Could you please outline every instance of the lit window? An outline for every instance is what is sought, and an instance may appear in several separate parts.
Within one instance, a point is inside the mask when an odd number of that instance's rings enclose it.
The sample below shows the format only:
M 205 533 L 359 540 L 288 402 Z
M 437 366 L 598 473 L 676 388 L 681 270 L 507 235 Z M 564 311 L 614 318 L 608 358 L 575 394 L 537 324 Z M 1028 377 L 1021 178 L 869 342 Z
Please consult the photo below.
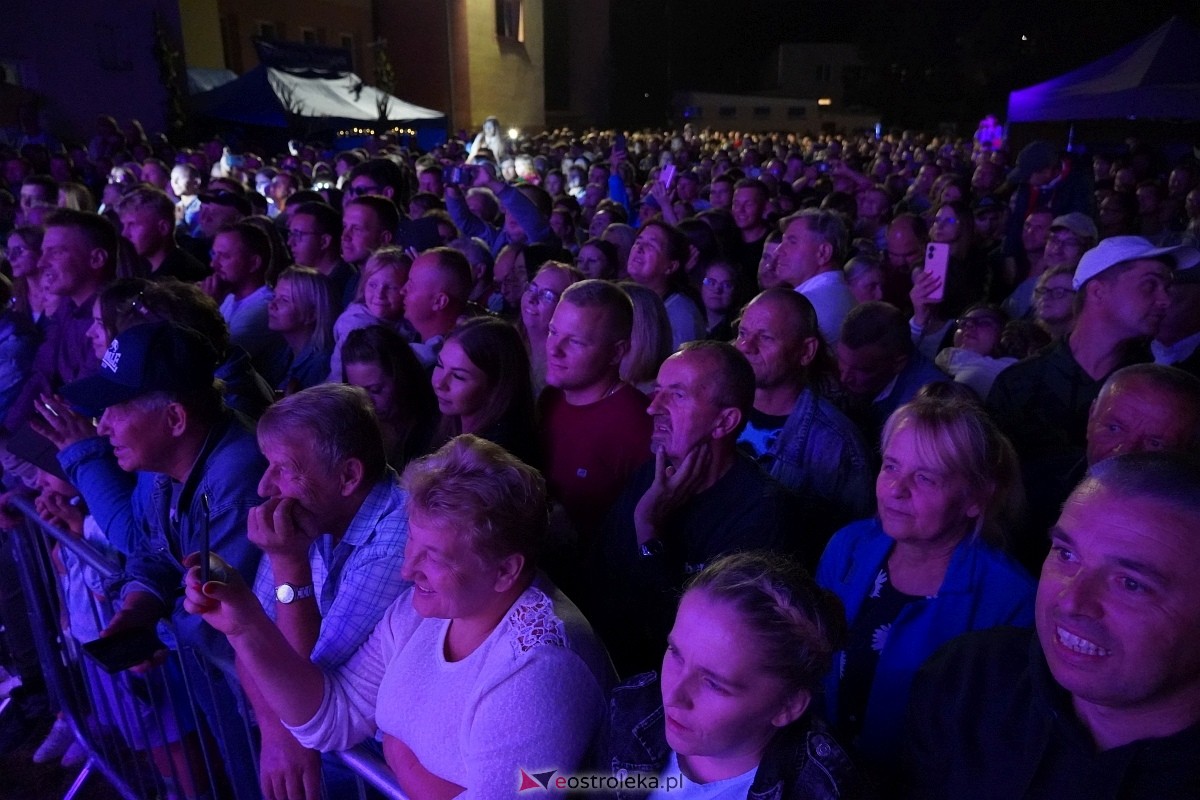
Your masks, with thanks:
M 523 0 L 496 0 L 496 31 L 498 38 L 519 42 L 524 42 L 524 5 Z

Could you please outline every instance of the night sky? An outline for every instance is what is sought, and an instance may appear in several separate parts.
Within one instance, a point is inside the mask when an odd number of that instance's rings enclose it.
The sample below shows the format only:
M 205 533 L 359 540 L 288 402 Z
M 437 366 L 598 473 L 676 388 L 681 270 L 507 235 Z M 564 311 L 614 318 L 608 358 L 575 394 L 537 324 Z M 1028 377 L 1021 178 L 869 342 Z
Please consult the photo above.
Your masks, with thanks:
M 780 41 L 851 41 L 860 45 L 865 78 L 859 85 L 846 87 L 848 99 L 879 111 L 888 125 L 931 127 L 942 121 L 973 125 L 984 113 L 1004 111 L 1008 91 L 1041 81 L 1094 60 L 1157 28 L 1176 13 L 1200 28 L 1200 2 L 1171 0 L 1010 0 L 1002 3 L 970 0 L 688 0 L 613 0 L 614 113 L 621 122 L 648 124 L 665 122 L 671 90 L 753 92 L 767 86 Z

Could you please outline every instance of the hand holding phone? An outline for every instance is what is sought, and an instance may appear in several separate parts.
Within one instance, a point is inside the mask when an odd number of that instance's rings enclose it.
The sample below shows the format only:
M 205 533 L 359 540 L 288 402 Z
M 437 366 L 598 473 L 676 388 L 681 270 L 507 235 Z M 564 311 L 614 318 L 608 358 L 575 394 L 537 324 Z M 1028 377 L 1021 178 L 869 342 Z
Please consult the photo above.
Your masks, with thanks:
M 670 189 L 676 173 L 676 168 L 674 164 L 667 164 L 661 168 L 659 179 L 662 184 L 665 188 Z
M 931 241 L 926 247 L 925 253 L 924 272 L 938 279 L 938 286 L 928 294 L 928 299 L 934 302 L 940 302 L 944 299 L 948 268 L 950 249 L 950 244 Z

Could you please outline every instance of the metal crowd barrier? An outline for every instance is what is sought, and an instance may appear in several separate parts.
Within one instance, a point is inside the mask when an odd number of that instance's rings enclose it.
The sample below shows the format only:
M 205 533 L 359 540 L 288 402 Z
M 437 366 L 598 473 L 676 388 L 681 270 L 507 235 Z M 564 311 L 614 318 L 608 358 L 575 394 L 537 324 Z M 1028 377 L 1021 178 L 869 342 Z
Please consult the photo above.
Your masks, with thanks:
M 25 515 L 27 525 L 8 536 L 29 613 L 38 657 L 51 699 L 88 755 L 63 800 L 71 800 L 95 774 L 106 780 L 125 800 L 258 799 L 256 732 L 247 721 L 249 706 L 231 672 L 189 647 L 170 651 L 166 663 L 139 675 L 128 671 L 110 676 L 78 646 L 97 637 L 115 613 L 111 587 L 120 575 L 120 561 L 89 543 L 41 520 L 30 502 L 16 497 L 8 502 Z M 354 797 L 407 800 L 380 756 L 362 744 L 353 750 L 331 755 L 354 774 Z M 74 576 L 66 586 L 52 566 L 51 550 L 55 544 Z

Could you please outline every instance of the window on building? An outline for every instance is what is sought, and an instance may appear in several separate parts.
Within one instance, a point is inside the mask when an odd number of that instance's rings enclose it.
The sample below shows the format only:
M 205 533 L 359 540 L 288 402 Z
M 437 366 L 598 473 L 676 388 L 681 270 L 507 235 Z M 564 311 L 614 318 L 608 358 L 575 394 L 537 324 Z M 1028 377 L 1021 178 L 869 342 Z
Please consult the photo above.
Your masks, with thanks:
M 242 56 L 240 45 L 238 19 L 235 14 L 220 17 L 220 27 L 224 65 L 236 73 L 242 72 Z
M 736 107 L 732 106 L 722 106 L 718 108 L 718 116 L 722 118 L 731 118 L 736 117 L 737 114 Z
M 496 31 L 498 38 L 518 42 L 524 42 L 524 0 L 496 0 Z
M 306 28 L 301 28 L 301 38 L 304 44 L 309 45 L 314 45 L 318 44 L 318 38 L 317 33 L 314 29 Z
M 258 28 L 258 37 L 266 41 L 276 41 L 281 39 L 277 24 L 270 22 L 264 22 L 260 21 L 257 26 Z
M 352 69 L 356 61 L 355 44 L 353 35 L 348 33 L 342 33 L 339 40 L 341 48 L 348 52 L 351 62 Z
M 700 119 L 703 115 L 701 106 L 686 106 L 683 110 L 683 117 L 686 119 Z
M 832 71 L 832 65 L 828 63 L 823 64 L 817 64 L 815 71 L 815 78 L 816 82 L 827 83 L 831 81 Z
M 789 119 L 802 119 L 806 117 L 806 106 L 789 106 L 787 110 L 787 115 Z
M 753 116 L 757 118 L 762 118 L 771 116 L 771 108 L 768 106 L 755 106 L 753 109 Z

